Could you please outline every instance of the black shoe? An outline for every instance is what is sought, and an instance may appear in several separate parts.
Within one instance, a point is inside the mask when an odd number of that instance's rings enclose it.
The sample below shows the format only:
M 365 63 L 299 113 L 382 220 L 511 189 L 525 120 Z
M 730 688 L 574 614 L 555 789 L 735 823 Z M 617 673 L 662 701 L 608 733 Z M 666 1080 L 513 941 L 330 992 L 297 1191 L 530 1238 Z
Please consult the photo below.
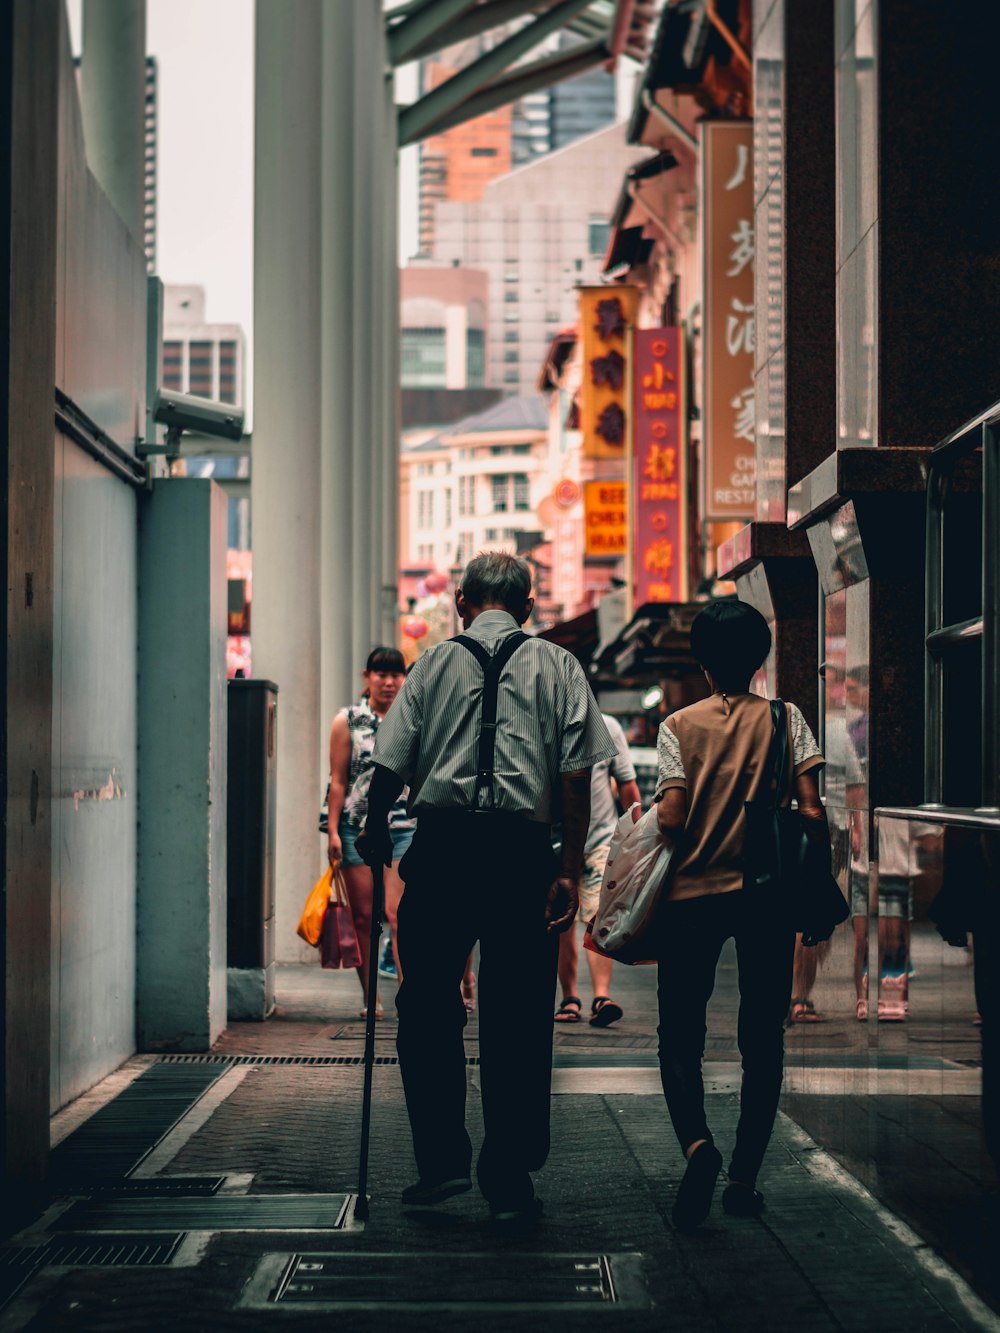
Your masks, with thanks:
M 400 1202 L 408 1206 L 433 1206 L 453 1197 L 471 1190 L 472 1184 L 470 1176 L 462 1176 L 434 1182 L 419 1181 L 403 1189 Z
M 495 1229 L 504 1233 L 518 1232 L 530 1228 L 543 1214 L 543 1204 L 539 1198 L 534 1197 L 526 1204 L 519 1207 L 509 1207 L 504 1204 L 497 1206 L 490 1204 L 491 1221 Z
M 765 1208 L 764 1198 L 761 1192 L 751 1186 L 732 1180 L 722 1194 L 722 1206 L 727 1215 L 738 1217 L 759 1217 Z
M 672 1211 L 672 1221 L 676 1228 L 683 1232 L 693 1231 L 704 1222 L 710 1209 L 716 1181 L 722 1165 L 721 1155 L 712 1143 L 706 1142 L 697 1148 L 689 1160 Z

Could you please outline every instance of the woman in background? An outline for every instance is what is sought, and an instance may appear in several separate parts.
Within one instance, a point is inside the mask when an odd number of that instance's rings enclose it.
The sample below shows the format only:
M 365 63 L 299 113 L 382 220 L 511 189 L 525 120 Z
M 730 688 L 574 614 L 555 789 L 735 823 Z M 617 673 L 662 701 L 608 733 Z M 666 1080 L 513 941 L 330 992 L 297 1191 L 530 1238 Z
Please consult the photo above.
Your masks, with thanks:
M 380 646 L 372 650 L 362 673 L 365 689 L 360 701 L 341 710 L 334 719 L 329 737 L 330 781 L 328 800 L 328 855 L 331 865 L 342 864 L 363 963 L 357 970 L 365 1003 L 360 1016 L 366 1015 L 369 991 L 369 955 L 372 920 L 373 881 L 371 871 L 356 850 L 355 843 L 366 819 L 368 791 L 374 769 L 372 753 L 378 728 L 403 684 L 406 672 L 402 655 L 397 648 Z M 385 915 L 390 927 L 398 981 L 403 980 L 396 948 L 396 914 L 403 887 L 398 872 L 399 862 L 409 846 L 416 823 L 407 813 L 408 790 L 404 788 L 390 814 L 390 828 L 393 844 L 392 865 L 384 871 Z M 380 1019 L 384 1013 L 379 1003 L 375 1016 Z

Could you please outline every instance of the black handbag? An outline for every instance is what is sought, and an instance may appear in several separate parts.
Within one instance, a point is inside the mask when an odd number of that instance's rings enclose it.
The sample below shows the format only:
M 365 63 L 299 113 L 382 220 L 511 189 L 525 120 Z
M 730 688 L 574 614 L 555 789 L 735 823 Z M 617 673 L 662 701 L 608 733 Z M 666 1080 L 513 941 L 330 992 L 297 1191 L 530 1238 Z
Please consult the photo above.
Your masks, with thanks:
M 837 926 L 849 917 L 849 906 L 833 875 L 830 837 L 827 821 L 809 818 L 787 803 L 789 780 L 789 747 L 787 710 L 783 700 L 773 700 L 770 704 L 774 732 L 761 796 L 745 803 L 744 890 L 758 898 L 812 944 L 829 938 Z

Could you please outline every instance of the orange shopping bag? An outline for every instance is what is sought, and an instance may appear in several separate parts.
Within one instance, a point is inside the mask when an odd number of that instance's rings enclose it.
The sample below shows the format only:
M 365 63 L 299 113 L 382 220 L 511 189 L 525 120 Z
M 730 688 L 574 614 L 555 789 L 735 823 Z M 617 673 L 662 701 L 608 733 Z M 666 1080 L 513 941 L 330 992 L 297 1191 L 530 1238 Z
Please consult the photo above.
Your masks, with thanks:
M 322 934 L 323 925 L 331 895 L 332 869 L 328 866 L 309 894 L 297 928 L 297 934 L 314 948 L 319 945 Z

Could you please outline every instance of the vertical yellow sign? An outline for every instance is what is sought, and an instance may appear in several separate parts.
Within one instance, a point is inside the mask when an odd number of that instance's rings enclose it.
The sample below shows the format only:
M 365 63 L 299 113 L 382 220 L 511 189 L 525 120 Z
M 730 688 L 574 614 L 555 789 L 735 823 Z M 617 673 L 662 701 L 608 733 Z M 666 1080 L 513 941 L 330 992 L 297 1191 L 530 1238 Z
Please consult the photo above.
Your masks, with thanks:
M 635 325 L 638 310 L 639 294 L 636 288 L 622 286 L 582 287 L 579 292 L 580 334 L 583 359 L 583 378 L 580 403 L 580 425 L 584 457 L 625 459 L 627 428 L 627 331 Z

